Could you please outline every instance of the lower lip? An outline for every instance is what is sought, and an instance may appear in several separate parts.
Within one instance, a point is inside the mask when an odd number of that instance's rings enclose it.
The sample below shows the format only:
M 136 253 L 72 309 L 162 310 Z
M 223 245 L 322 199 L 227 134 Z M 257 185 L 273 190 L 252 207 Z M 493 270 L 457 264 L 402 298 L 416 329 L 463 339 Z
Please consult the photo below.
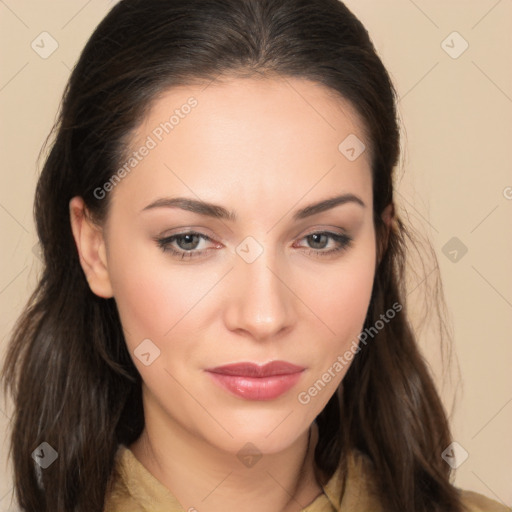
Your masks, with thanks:
M 290 374 L 272 376 L 256 378 L 255 377 L 237 376 L 208 372 L 216 383 L 234 395 L 247 400 L 270 400 L 275 399 L 287 392 L 297 383 L 301 376 L 302 372 Z

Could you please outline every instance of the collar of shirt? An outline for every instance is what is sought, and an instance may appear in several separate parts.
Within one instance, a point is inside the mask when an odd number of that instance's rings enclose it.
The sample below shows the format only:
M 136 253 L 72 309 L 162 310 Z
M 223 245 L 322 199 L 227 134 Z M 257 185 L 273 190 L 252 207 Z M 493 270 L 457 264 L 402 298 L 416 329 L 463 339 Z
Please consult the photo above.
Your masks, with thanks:
M 186 511 L 168 489 L 143 466 L 128 447 L 120 445 L 116 455 L 113 477 L 113 487 L 106 500 L 104 512 L 201 512 L 191 507 Z M 323 493 L 300 512 L 359 512 L 363 511 L 384 512 L 381 500 L 375 486 L 375 479 L 371 462 L 367 455 L 355 450 L 349 454 L 347 477 L 344 482 L 339 468 L 323 487 Z M 478 493 L 459 489 L 463 503 L 468 512 L 512 512 L 503 502 L 498 502 Z
M 128 447 L 120 444 L 116 457 L 113 488 L 106 501 L 105 512 L 118 512 L 122 511 L 139 512 L 193 512 L 194 508 L 185 511 L 173 494 L 142 465 Z M 339 468 L 323 488 L 323 493 L 300 512 L 353 512 L 365 509 L 375 512 L 381 512 L 378 502 L 373 499 L 374 494 L 369 487 L 365 475 L 369 469 L 367 459 L 363 454 L 355 453 L 348 458 L 348 472 L 344 488 Z

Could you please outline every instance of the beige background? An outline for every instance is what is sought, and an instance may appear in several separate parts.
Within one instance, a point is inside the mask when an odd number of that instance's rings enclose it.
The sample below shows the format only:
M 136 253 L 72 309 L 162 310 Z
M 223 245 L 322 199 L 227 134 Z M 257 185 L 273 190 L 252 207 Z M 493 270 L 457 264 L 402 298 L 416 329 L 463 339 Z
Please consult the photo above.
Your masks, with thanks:
M 400 114 L 404 124 L 403 155 L 397 199 L 400 206 L 408 211 L 411 222 L 429 236 L 437 253 L 446 294 L 462 385 L 457 388 L 438 382 L 448 410 L 456 397 L 452 423 L 455 440 L 470 454 L 457 470 L 456 485 L 482 493 L 512 507 L 512 371 L 512 346 L 510 333 L 512 326 L 512 239 L 511 235 L 512 183 L 510 141 L 512 122 L 512 69 L 510 55 L 512 44 L 512 2 L 504 0 L 350 0 L 346 3 L 364 23 L 394 80 L 400 97 Z M 106 0 L 20 0 L 0 0 L 0 40 L 3 58 L 0 73 L 1 144 L 0 191 L 1 264 L 0 279 L 0 357 L 3 353 L 10 330 L 36 280 L 39 261 L 32 251 L 36 242 L 32 213 L 33 194 L 39 167 L 36 160 L 41 146 L 52 125 L 67 77 L 90 33 L 114 3 Z M 11 504 L 12 484 L 7 465 L 7 444 L 0 446 L 0 511 L 16 510 Z M 45 60 L 31 48 L 31 43 L 45 30 L 58 42 L 58 49 Z M 426 332 L 420 341 L 436 375 L 441 375 L 436 340 Z M 412 285 L 408 298 L 422 305 L 421 292 L 435 273 Z M 9 405 L 0 403 L 0 432 L 8 428 Z M 458 246 L 444 245 L 455 236 Z M 455 59 L 467 41 L 467 50 Z M 468 249 L 462 256 L 461 243 Z

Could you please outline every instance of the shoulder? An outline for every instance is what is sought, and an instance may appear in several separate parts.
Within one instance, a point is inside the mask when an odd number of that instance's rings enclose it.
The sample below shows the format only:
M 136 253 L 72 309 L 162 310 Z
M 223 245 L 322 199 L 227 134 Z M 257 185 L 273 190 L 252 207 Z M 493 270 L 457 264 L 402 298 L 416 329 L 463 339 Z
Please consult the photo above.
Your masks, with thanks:
M 468 512 L 512 512 L 512 508 L 506 506 L 499 502 L 472 491 L 464 490 L 460 490 L 462 501 L 467 511 Z
M 371 510 L 375 512 L 380 512 L 382 507 L 378 490 L 375 485 L 376 477 L 373 464 L 370 458 L 362 452 L 354 449 L 350 453 L 348 459 L 348 472 L 347 485 L 345 491 L 350 495 L 350 501 L 357 496 L 354 500 L 355 505 L 354 510 Z M 512 512 L 512 508 L 478 493 L 468 490 L 458 489 L 465 512 Z M 337 485 L 336 491 L 340 492 L 340 485 Z

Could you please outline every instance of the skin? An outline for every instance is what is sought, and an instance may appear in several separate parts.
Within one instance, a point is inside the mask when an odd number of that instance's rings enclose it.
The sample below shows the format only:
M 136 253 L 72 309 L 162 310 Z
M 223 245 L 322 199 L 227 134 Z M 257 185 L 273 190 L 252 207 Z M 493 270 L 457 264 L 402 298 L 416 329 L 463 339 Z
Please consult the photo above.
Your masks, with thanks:
M 369 147 L 362 123 L 349 104 L 319 84 L 299 79 L 251 79 L 234 77 L 214 84 L 175 88 L 160 96 L 132 137 L 132 150 L 139 148 L 156 127 L 193 95 L 199 103 L 110 193 L 110 211 L 106 223 L 99 227 L 89 220 L 82 198 L 76 197 L 70 201 L 70 217 L 81 264 L 92 291 L 101 297 L 115 297 L 130 354 L 142 377 L 146 426 L 141 436 L 130 448 L 143 465 L 176 496 L 185 510 L 297 511 L 310 503 L 321 493 L 312 457 L 317 434 L 314 422 L 350 367 L 346 365 L 305 405 L 296 396 L 309 388 L 348 349 L 362 329 L 370 299 L 376 264 L 376 245 L 372 205 L 372 183 L 368 150 L 351 162 L 337 149 L 340 142 L 353 133 Z M 234 362 L 251 361 L 262 364 L 274 360 L 284 360 L 306 368 L 296 386 L 275 400 L 255 401 L 234 396 L 215 384 L 205 369 Z M 214 203 L 236 212 L 237 220 L 216 219 L 177 208 L 162 207 L 141 211 L 158 198 L 180 196 Z M 153 239 L 192 230 L 208 235 L 213 241 L 200 239 L 196 250 L 209 249 L 202 256 L 185 260 L 163 251 Z M 292 213 L 310 204 L 345 193 L 356 195 L 365 205 L 349 202 L 297 221 Z M 316 254 L 340 246 L 332 237 L 313 240 L 307 235 L 326 231 L 346 234 L 354 240 L 343 250 L 323 256 Z M 147 367 L 133 353 L 143 339 L 151 339 L 161 354 Z M 253 237 L 264 251 L 250 264 L 235 251 L 247 236 Z M 246 467 L 236 455 L 248 441 L 263 455 L 253 467 Z M 170 244 L 185 253 L 183 240 Z M 390 223 L 390 209 L 386 210 L 384 220 Z M 307 451 L 310 426 L 313 438 Z

